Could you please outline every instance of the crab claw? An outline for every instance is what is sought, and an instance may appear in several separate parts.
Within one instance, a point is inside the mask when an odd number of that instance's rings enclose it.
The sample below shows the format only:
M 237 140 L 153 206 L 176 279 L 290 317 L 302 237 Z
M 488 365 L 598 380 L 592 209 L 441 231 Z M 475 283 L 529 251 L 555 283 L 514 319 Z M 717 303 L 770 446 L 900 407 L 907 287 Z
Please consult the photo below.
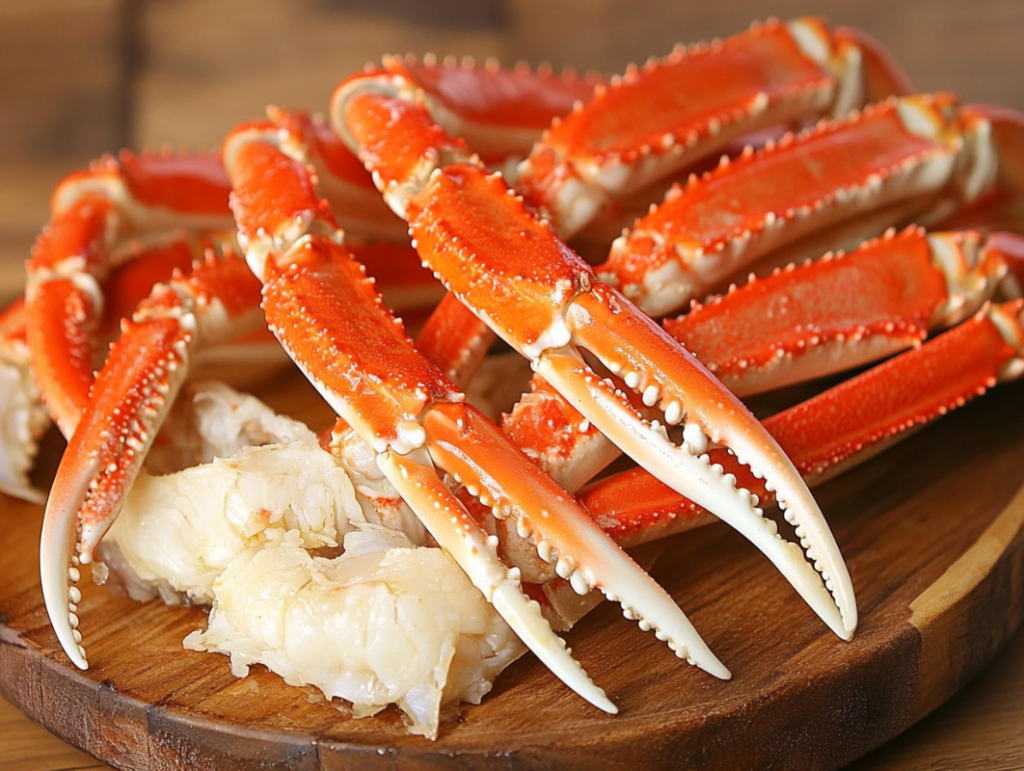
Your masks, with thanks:
M 451 292 L 535 367 L 567 400 L 625 452 L 667 484 L 729 522 L 766 554 L 830 628 L 843 638 L 851 637 L 857 625 L 856 605 L 848 572 L 831 532 L 802 479 L 778 445 L 736 397 L 654 322 L 611 288 L 598 281 L 591 268 L 530 213 L 498 174 L 489 174 L 455 141 L 443 135 L 421 103 L 378 79 L 363 83 L 356 77 L 336 90 L 332 113 L 352 140 L 363 147 L 362 157 L 388 201 L 408 220 L 416 249 Z M 801 546 L 783 540 L 747 491 L 735 487 L 735 478 L 706 460 L 708 440 L 728 446 L 775 490 L 786 517 L 796 527 Z M 581 349 L 593 356 L 607 372 L 619 375 L 646 407 L 662 406 L 663 420 L 648 423 L 627 393 L 586 364 Z M 682 425 L 682 442 L 673 441 L 664 427 Z
M 261 324 L 258 286 L 241 258 L 227 249 L 222 257 L 209 253 L 187 278 L 178 273 L 165 285 L 158 285 L 123 328 L 92 388 L 90 399 L 70 438 L 45 508 L 40 547 L 41 583 L 46 609 L 61 646 L 77 667 L 89 668 L 76 614 L 81 591 L 73 585 L 80 579 L 80 566 L 91 563 L 97 545 L 115 519 L 176 394 L 184 382 L 195 350 L 248 332 Z
M 225 164 L 234 185 L 233 206 L 250 267 L 263 281 L 263 304 L 269 326 L 291 357 L 338 414 L 377 453 L 377 464 L 437 541 L 456 561 L 521 638 L 556 675 L 595 706 L 613 713 L 617 708 L 588 677 L 544 619 L 539 606 L 521 590 L 519 569 L 507 567 L 497 556 L 497 542 L 450 491 L 446 477 L 461 481 L 468 493 L 502 517 L 512 517 L 520 531 L 532 535 L 539 551 L 580 593 L 596 588 L 616 600 L 646 629 L 653 629 L 681 656 L 721 678 L 729 676 L 670 597 L 599 529 L 577 502 L 553 482 L 475 409 L 464 403 L 464 395 L 413 347 L 403 328 L 384 305 L 372 282 L 342 244 L 343 236 L 323 203 L 317 200 L 311 170 L 305 163 L 302 136 L 283 135 L 272 125 L 249 124 L 233 131 L 225 145 Z
M 850 578 L 833 536 L 801 476 L 767 431 L 692 355 L 674 355 L 663 331 L 643 314 L 630 314 L 628 302 L 606 285 L 596 285 L 590 293 L 578 297 L 567 313 L 576 346 L 591 352 L 609 371 L 620 373 L 627 384 L 650 407 L 660 404 L 664 422 L 646 420 L 613 380 L 597 376 L 575 351 L 545 353 L 535 364 L 536 370 L 612 441 L 658 479 L 710 511 L 742 533 L 765 554 L 837 636 L 849 639 L 856 628 L 856 607 Z M 709 441 L 728 448 L 773 490 L 788 522 L 795 526 L 808 558 L 799 546 L 780 537 L 774 522 L 764 517 L 755 497 L 707 455 Z M 682 443 L 671 440 L 664 426 L 682 425 Z

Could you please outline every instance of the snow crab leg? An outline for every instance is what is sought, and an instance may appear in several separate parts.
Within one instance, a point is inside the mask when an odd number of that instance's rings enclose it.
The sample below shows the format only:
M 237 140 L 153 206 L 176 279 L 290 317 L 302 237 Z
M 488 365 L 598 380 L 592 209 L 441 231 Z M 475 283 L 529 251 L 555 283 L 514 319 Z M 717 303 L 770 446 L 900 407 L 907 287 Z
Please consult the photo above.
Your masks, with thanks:
M 74 585 L 80 577 L 80 566 L 91 563 L 96 546 L 113 521 L 187 373 L 191 359 L 202 346 L 229 340 L 264 323 L 259 306 L 259 287 L 242 259 L 229 249 L 221 256 L 212 253 L 187 277 L 177 272 L 168 284 L 158 288 L 123 325 L 121 338 L 114 344 L 71 436 L 47 502 L 40 544 L 41 581 L 45 604 L 57 637 L 68 656 L 81 669 L 89 667 L 76 616 L 79 591 Z
M 584 231 L 604 212 L 597 229 L 618 233 L 608 223 L 630 224 L 628 197 L 661 198 L 664 181 L 699 164 L 714 153 L 733 148 L 737 140 L 825 116 L 840 116 L 866 103 L 910 91 L 909 82 L 885 50 L 861 32 L 848 28 L 830 29 L 820 18 L 806 17 L 787 22 L 772 20 L 726 39 L 677 48 L 672 54 L 597 84 L 592 95 L 577 101 L 571 113 L 556 116 L 524 161 L 504 173 L 530 208 L 542 213 L 562 239 Z M 441 304 L 416 341 L 457 382 L 464 383 L 472 376 L 493 336 L 454 300 Z M 451 135 L 461 137 L 478 153 L 494 141 L 478 132 L 463 133 L 463 125 L 453 124 L 432 93 L 418 93 L 423 99 L 434 119 Z M 409 92 L 422 87 L 423 77 L 391 67 L 385 75 Z M 544 104 L 563 94 L 565 84 L 553 89 L 547 83 Z M 524 113 L 523 104 L 515 102 L 515 113 Z M 609 215 L 609 209 L 622 209 L 621 216 Z
M 117 159 L 106 157 L 87 170 L 66 177 L 54 192 L 52 220 L 39 238 L 28 263 L 27 291 L 28 337 L 34 375 L 48 409 L 64 435 L 70 437 L 88 400 L 100 345 L 98 326 L 104 314 L 105 295 L 103 288 L 114 266 L 137 255 L 138 238 L 151 234 L 173 233 L 172 240 L 179 240 L 181 231 L 232 231 L 232 223 L 227 205 L 229 185 L 216 156 L 134 155 L 125 152 Z M 165 256 L 156 260 L 150 285 L 169 276 L 173 267 L 187 267 L 193 256 L 188 250 L 184 261 L 181 250 L 158 242 L 155 249 Z
M 763 421 L 765 428 L 776 438 L 809 484 L 815 486 L 867 460 L 921 428 L 1000 383 L 1018 379 L 1024 372 L 1024 301 L 1014 300 L 996 304 L 986 303 L 961 325 Z M 706 511 L 646 474 L 643 469 L 634 469 L 585 487 L 578 495 L 604 529 L 621 544 L 631 546 L 714 521 Z M 714 459 L 739 477 L 747 473 L 725 451 L 717 451 Z M 762 487 L 756 491 L 766 503 L 772 500 L 772 492 Z
M 614 243 L 607 261 L 595 270 L 651 315 L 664 316 L 728 282 L 739 271 L 747 270 L 767 258 L 778 266 L 802 257 L 815 257 L 830 248 L 846 247 L 882 232 L 887 227 L 913 221 L 929 226 L 965 209 L 977 209 L 994 199 L 1021 196 L 1021 165 L 1009 150 L 1024 136 L 1024 120 L 1019 115 L 978 105 L 959 106 L 951 96 L 940 94 L 892 98 L 841 119 L 825 121 L 798 135 L 789 134 L 757 151 L 747 148 L 738 159 L 724 158 L 716 169 L 671 190 L 664 200 Z
M 975 231 L 928 232 L 913 225 L 900 232 L 890 231 L 846 254 L 830 254 L 797 267 L 791 264 L 762 278 L 752 276 L 745 285 L 700 303 L 694 302 L 686 315 L 664 321 L 664 327 L 739 396 L 754 394 L 863 365 L 919 344 L 928 333 L 957 325 L 998 294 L 1004 299 L 1022 296 L 1017 279 L 1024 265 L 1024 238 L 1003 231 L 984 236 Z
M 225 145 L 225 164 L 234 187 L 233 206 L 249 264 L 263 282 L 263 303 L 269 326 L 306 376 L 345 421 L 377 452 L 377 464 L 407 501 L 440 545 L 449 552 L 529 647 L 565 682 L 596 706 L 615 712 L 614 705 L 592 684 L 542 618 L 538 607 L 519 588 L 519 570 L 506 568 L 495 555 L 496 543 L 454 496 L 437 472 L 450 474 L 498 517 L 512 517 L 535 536 L 539 550 L 580 593 L 596 588 L 621 603 L 646 628 L 654 628 L 680 656 L 721 677 L 729 676 L 670 598 L 594 524 L 576 502 L 511 445 L 436 368 L 414 350 L 401 325 L 384 307 L 362 267 L 350 257 L 325 203 L 317 200 L 301 136 L 286 135 L 270 124 L 245 124 L 230 134 Z
M 584 229 L 611 200 L 621 199 L 727 149 L 732 143 L 756 132 L 829 116 L 837 117 L 871 102 L 910 91 L 909 81 L 884 49 L 860 31 L 843 27 L 832 29 L 820 18 L 806 17 L 784 22 L 773 20 L 754 24 L 748 31 L 709 43 L 680 46 L 668 56 L 628 70 L 563 119 L 555 121 L 516 171 L 515 185 L 530 205 L 542 211 L 565 239 Z
M 332 122 L 339 134 L 357 149 L 390 206 L 408 220 L 418 253 L 457 297 L 515 349 L 531 360 L 535 369 L 603 434 L 665 483 L 715 512 L 753 541 L 784 574 L 816 612 L 840 637 L 850 638 L 856 626 L 856 607 L 848 572 L 827 524 L 792 464 L 746 408 L 658 326 L 605 283 L 544 224 L 532 216 L 499 175 L 489 175 L 464 144 L 447 136 L 431 117 L 415 91 L 392 79 L 368 75 L 352 77 L 338 88 L 332 101 Z M 735 488 L 736 479 L 708 461 L 709 439 L 728 447 L 761 476 L 767 476 L 789 518 L 805 531 L 809 554 L 779 536 L 773 522 L 764 518 L 748 490 Z M 619 375 L 649 408 L 660 404 L 664 421 L 647 422 L 615 383 L 589 366 L 580 351 L 585 349 L 605 371 Z M 665 428 L 682 425 L 682 442 L 673 441 Z
M 1024 269 L 1024 238 L 1004 231 L 983 235 L 975 231 L 928 232 L 913 226 L 864 243 L 854 251 L 782 269 L 699 304 L 695 302 L 687 315 L 664 321 L 664 327 L 738 395 L 754 394 L 863 365 L 921 344 L 927 334 L 957 325 L 992 299 L 1021 298 L 1021 274 Z M 587 420 L 537 377 L 530 392 L 505 418 L 503 426 L 520 446 L 536 451 L 543 466 L 570 489 L 576 489 L 609 460 L 611 445 L 586 425 Z M 832 390 L 849 400 L 815 398 L 802 405 L 801 436 L 786 427 L 796 408 L 763 421 L 805 478 L 816 479 L 824 469 L 816 467 L 827 457 L 834 462 L 850 453 L 834 428 L 839 415 L 852 410 L 847 425 L 899 432 L 908 422 L 917 424 L 912 401 L 908 411 L 892 403 L 879 404 L 868 414 L 862 412 L 861 378 Z M 621 482 L 606 481 L 587 490 L 602 490 L 598 498 L 580 491 L 585 506 L 599 508 L 598 521 L 610 523 L 609 507 L 632 509 L 638 522 L 662 519 L 682 498 L 638 469 L 623 476 Z M 894 393 L 916 393 L 902 384 L 934 376 L 940 354 L 917 353 L 902 360 L 900 373 L 885 381 Z M 711 450 L 708 455 L 767 504 L 774 496 L 723 450 Z M 975 342 L 960 331 L 928 349 L 946 351 L 959 362 L 975 355 Z M 632 484 L 638 487 L 617 505 L 610 490 L 624 490 Z M 637 524 L 628 541 L 656 537 Z M 860 448 L 874 443 L 858 434 L 850 442 Z M 680 510 L 705 511 L 688 502 Z M 952 383 L 960 376 L 951 372 L 946 376 Z M 957 340 L 964 350 L 957 353 L 953 343 Z M 815 457 L 805 455 L 814 446 Z
M 449 133 L 462 137 L 477 150 L 486 162 L 497 167 L 507 167 L 527 155 L 545 130 L 555 121 L 571 113 L 575 104 L 589 100 L 597 88 L 605 85 L 606 79 L 594 73 L 578 73 L 572 70 L 556 73 L 547 65 L 533 69 L 524 63 L 505 69 L 492 59 L 479 66 L 470 56 L 458 61 L 451 56 L 439 62 L 435 56 L 427 55 L 420 62 L 410 56 L 385 56 L 381 68 L 370 70 L 380 75 L 394 77 L 416 83 L 431 103 L 433 112 Z

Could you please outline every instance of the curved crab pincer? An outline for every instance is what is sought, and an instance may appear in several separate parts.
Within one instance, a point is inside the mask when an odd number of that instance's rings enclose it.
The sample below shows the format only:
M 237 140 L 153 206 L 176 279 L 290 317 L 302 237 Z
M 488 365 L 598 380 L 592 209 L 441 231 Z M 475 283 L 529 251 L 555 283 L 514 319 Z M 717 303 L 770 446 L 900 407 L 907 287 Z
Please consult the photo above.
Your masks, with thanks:
M 75 425 L 47 501 L 40 543 L 41 584 L 46 608 L 59 641 L 70 659 L 84 670 L 88 665 L 76 614 L 80 593 L 75 584 L 80 578 L 80 566 L 91 563 L 98 543 L 114 520 L 187 374 L 192 360 L 203 347 L 232 339 L 263 324 L 258 287 L 240 256 L 228 249 L 221 256 L 212 252 L 186 276 L 176 272 L 167 284 L 157 286 L 149 298 L 141 303 L 133 318 L 122 323 L 122 330 L 94 384 L 89 401 Z
M 335 91 L 331 113 L 336 131 L 357 150 L 389 205 L 409 222 L 414 244 L 424 261 L 465 305 L 519 353 L 604 435 L 659 479 L 733 525 L 762 550 L 836 634 L 849 639 L 857 626 L 857 611 L 850 577 L 830 530 L 800 476 L 772 438 L 741 403 L 654 322 L 606 284 L 542 222 L 535 218 L 498 174 L 489 174 L 461 142 L 446 135 L 433 119 L 417 88 L 399 78 L 369 74 L 351 77 Z M 708 460 L 709 442 L 725 445 L 774 489 L 788 520 L 796 526 L 804 548 L 782 538 L 747 489 L 736 488 L 736 478 Z M 661 417 L 649 422 L 625 391 L 630 391 L 648 408 L 660 407 Z M 669 435 L 681 429 L 681 442 Z
M 667 594 L 599 529 L 573 498 L 556 485 L 487 421 L 441 373 L 414 349 L 401 324 L 385 308 L 362 267 L 351 258 L 325 204 L 317 200 L 312 175 L 304 160 L 302 136 L 285 136 L 271 125 L 249 124 L 230 134 L 225 146 L 225 164 L 234 187 L 233 207 L 250 266 L 263 282 L 263 304 L 269 326 L 301 370 L 336 411 L 377 452 L 377 464 L 418 515 L 437 542 L 450 553 L 526 644 L 564 681 L 597 707 L 614 712 L 616 707 L 594 686 L 541 616 L 540 607 L 520 590 L 518 569 L 505 566 L 496 555 L 496 543 L 451 492 L 441 475 L 448 474 L 500 518 L 513 517 L 520 528 L 533 534 L 539 551 L 580 594 L 596 588 L 619 603 L 646 628 L 652 628 L 681 656 L 721 678 L 729 676 Z

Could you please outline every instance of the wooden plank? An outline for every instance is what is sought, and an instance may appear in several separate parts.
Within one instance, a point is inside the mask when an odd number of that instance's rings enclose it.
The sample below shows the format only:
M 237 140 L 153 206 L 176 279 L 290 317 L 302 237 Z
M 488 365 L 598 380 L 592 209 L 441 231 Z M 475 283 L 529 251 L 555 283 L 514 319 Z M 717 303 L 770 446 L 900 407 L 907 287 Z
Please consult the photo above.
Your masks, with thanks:
M 48 218 L 50 194 L 57 181 L 65 174 L 88 163 L 90 159 L 124 144 L 127 138 L 127 94 L 125 88 L 124 28 L 124 0 L 3 0 L 0 9 L 0 121 L 0 303 L 20 292 L 25 280 L 23 266 L 35 237 Z

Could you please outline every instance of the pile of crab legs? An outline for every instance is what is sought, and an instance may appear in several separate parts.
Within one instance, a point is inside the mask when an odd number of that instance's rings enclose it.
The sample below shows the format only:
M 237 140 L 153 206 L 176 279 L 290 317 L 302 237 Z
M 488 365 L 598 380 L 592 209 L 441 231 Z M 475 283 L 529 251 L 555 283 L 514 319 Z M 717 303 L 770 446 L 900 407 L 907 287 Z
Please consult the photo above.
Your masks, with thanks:
M 47 410 L 69 442 L 47 502 L 41 544 L 43 597 L 59 642 L 78 667 L 88 666 L 77 612 L 79 568 L 92 560 L 199 353 L 265 325 L 341 419 L 325 444 L 353 434 L 373 450 L 379 468 L 432 535 L 542 661 L 589 702 L 612 713 L 617 708 L 580 668 L 551 627 L 573 622 L 562 595 L 600 590 L 685 659 L 721 678 L 729 675 L 670 597 L 621 549 L 719 517 L 758 546 L 832 630 L 848 640 L 858 624 L 853 588 L 837 545 L 808 488 L 997 383 L 1020 375 L 1024 340 L 1019 237 L 993 229 L 1018 223 L 1024 168 L 1024 120 L 1007 109 L 959 103 L 949 94 L 916 95 L 885 51 L 863 33 L 807 19 L 759 24 L 734 37 L 683 48 L 612 79 L 394 57 L 342 82 L 331 101 L 330 124 L 278 109 L 229 133 L 221 156 L 123 155 L 65 179 L 54 194 L 53 217 L 29 260 L 27 297 L 2 317 L 6 360 L 30 369 Z M 532 389 L 497 427 L 466 402 L 463 391 L 496 336 L 532 362 Z M 435 296 L 404 247 L 346 246 L 346 238 L 394 237 L 395 223 L 380 199 L 405 221 L 417 256 L 448 291 L 413 344 L 379 292 L 403 311 Z M 760 424 L 739 397 L 862 365 L 907 351 Z M 609 222 L 629 223 L 639 199 L 664 195 L 615 240 L 604 262 L 592 268 L 564 240 L 601 239 Z M 107 328 L 152 286 L 95 373 Z M 582 487 L 623 452 L 638 468 Z M 776 503 L 800 542 L 787 541 L 761 507 Z M 8 472 L 7 486 L 31 494 L 18 472 Z M 828 248 L 854 249 L 793 267 Z M 926 232 L 922 226 L 986 228 Z

